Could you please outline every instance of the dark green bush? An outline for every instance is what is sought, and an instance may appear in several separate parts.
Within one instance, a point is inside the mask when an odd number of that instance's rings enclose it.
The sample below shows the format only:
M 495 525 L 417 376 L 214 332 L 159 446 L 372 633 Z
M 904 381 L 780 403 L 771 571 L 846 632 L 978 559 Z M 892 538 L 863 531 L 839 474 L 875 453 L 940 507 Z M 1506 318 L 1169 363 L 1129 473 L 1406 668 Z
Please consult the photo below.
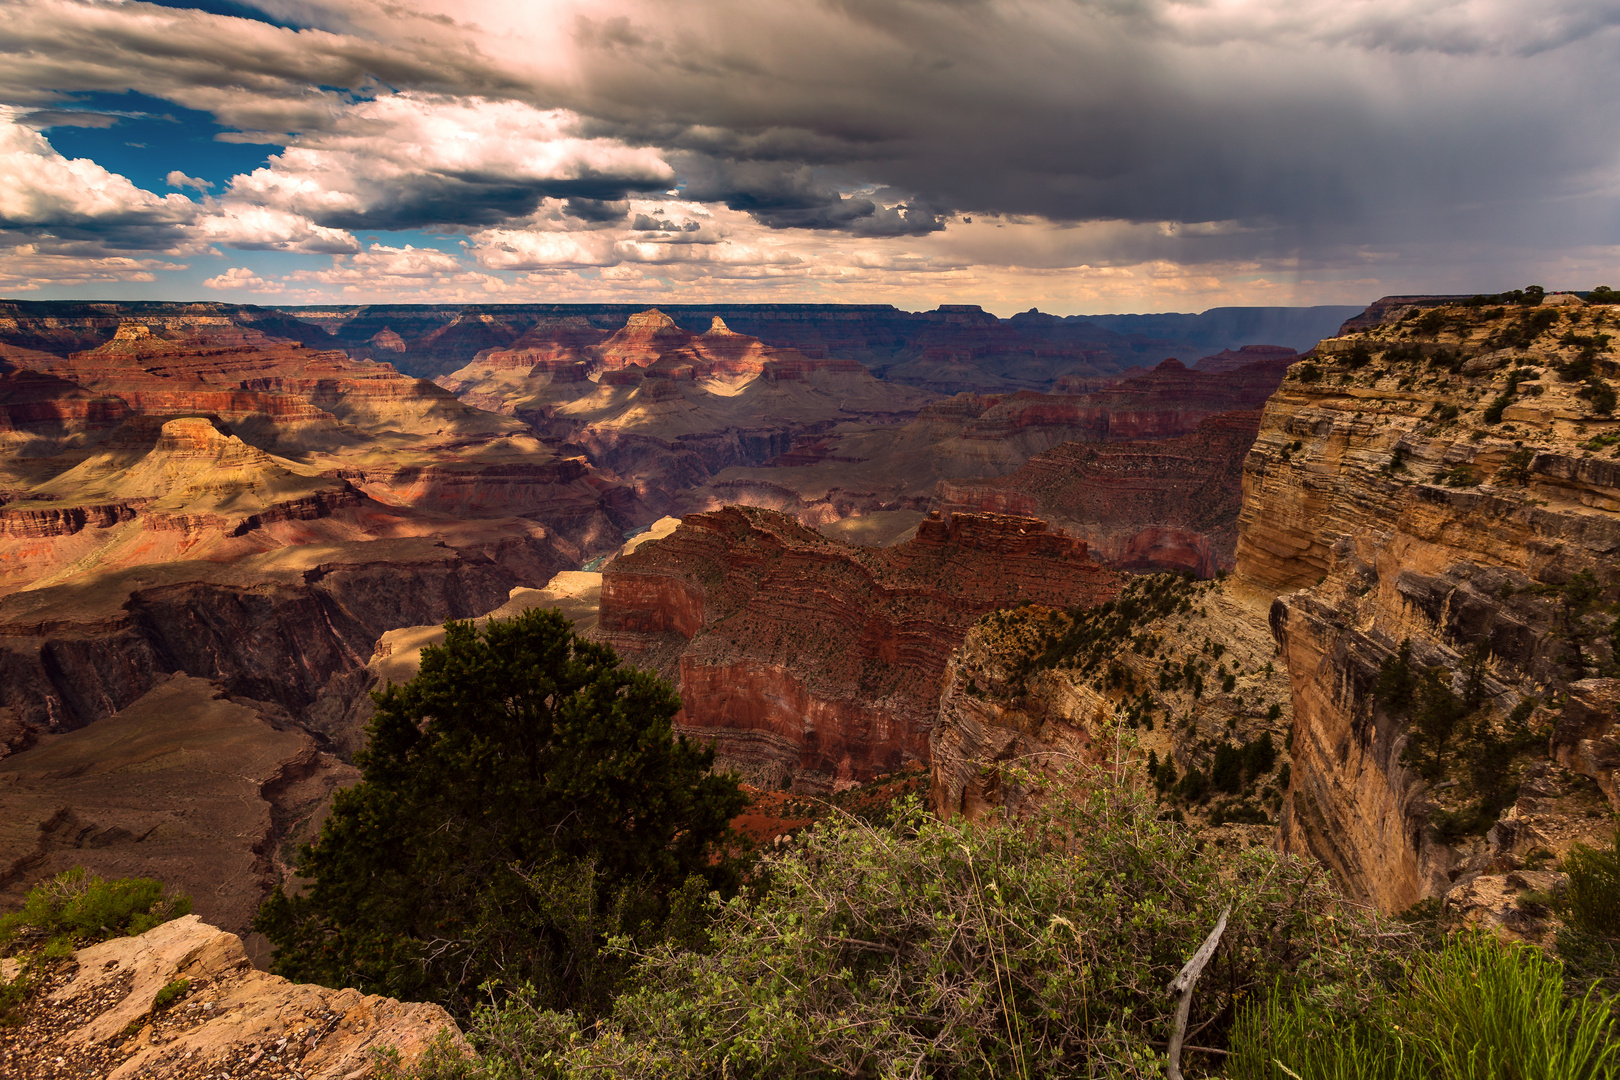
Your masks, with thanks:
M 1582 389 L 1576 392 L 1577 396 L 1590 401 L 1594 412 L 1604 416 L 1613 413 L 1617 403 L 1616 391 L 1604 380 L 1594 377 L 1588 377 Z
M 1244 753 L 1240 748 L 1228 742 L 1222 742 L 1215 750 L 1210 773 L 1211 787 L 1218 791 L 1234 794 L 1241 790 L 1243 779 Z
M 1251 781 L 1271 770 L 1276 760 L 1276 747 L 1270 731 L 1263 733 L 1256 739 L 1245 745 L 1243 756 L 1244 773 L 1247 779 Z
M 716 849 L 745 801 L 734 777 L 711 775 L 712 751 L 676 737 L 670 722 L 680 706 L 673 689 L 650 675 L 620 667 L 612 649 L 579 639 L 560 612 L 534 610 L 511 620 L 447 624 L 445 644 L 425 649 L 417 678 L 379 693 L 360 783 L 337 794 L 317 844 L 301 851 L 299 868 L 313 883 L 303 896 L 271 895 L 254 923 L 278 947 L 272 970 L 291 978 L 415 999 L 429 997 L 465 1015 L 485 980 L 535 986 L 546 1002 L 586 1010 L 607 1007 L 622 963 L 602 958 L 598 948 L 611 935 L 630 934 L 644 941 L 683 931 L 707 890 L 733 886 L 736 870 Z
M 167 1008 L 187 992 L 190 988 L 190 979 L 181 978 L 170 981 L 158 991 L 153 1000 L 152 1011 L 156 1012 Z

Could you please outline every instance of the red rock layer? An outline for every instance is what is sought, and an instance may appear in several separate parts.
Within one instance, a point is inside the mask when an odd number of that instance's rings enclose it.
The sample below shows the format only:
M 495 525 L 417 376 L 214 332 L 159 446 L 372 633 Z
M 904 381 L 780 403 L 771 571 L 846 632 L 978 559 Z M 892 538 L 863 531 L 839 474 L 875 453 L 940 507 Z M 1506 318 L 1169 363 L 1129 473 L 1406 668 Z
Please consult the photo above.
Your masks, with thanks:
M 794 350 L 769 348 L 757 338 L 733 332 L 715 315 L 708 330 L 700 335 L 684 329 L 658 309 L 650 309 L 630 316 L 623 327 L 611 333 L 599 330 L 582 317 L 545 320 L 514 341 L 509 348 L 484 351 L 474 361 L 483 372 L 507 369 L 526 370 L 531 378 L 552 373 L 552 382 L 582 380 L 587 372 L 602 371 L 602 381 L 610 385 L 634 385 L 637 375 L 654 378 L 692 379 L 766 374 L 767 378 L 794 379 L 819 368 L 843 371 L 865 370 L 854 361 L 811 359 Z M 558 379 L 555 374 L 577 372 L 577 378 Z
M 389 365 L 352 361 L 342 352 L 305 349 L 300 343 L 274 340 L 256 331 L 230 326 L 181 337 L 155 336 L 143 323 L 121 325 L 115 338 L 96 349 L 73 353 L 54 373 L 90 391 L 118 397 L 131 412 L 157 416 L 213 414 L 234 425 L 256 422 L 269 428 L 261 441 L 274 446 L 355 442 L 359 433 L 341 431 L 339 423 L 365 428 L 388 427 L 407 430 L 462 425 L 492 429 L 477 413 L 431 383 L 401 375 Z
M 770 784 L 815 788 L 858 782 L 911 761 L 924 760 L 947 659 L 973 621 L 987 610 L 1028 601 L 1058 606 L 1101 602 L 1117 592 L 1117 577 L 1088 559 L 1085 544 L 1049 530 L 1043 521 L 996 515 L 960 515 L 923 522 L 915 539 L 891 549 L 853 548 L 824 538 L 785 514 L 753 508 L 732 507 L 687 517 L 673 534 L 616 560 L 605 570 L 599 634 L 618 648 L 677 677 L 685 705 L 677 723 L 716 745 L 723 760 Z
M 85 432 L 105 431 L 117 426 L 131 412 L 124 402 L 115 396 L 97 393 L 50 373 L 17 367 L 0 360 L 0 435 L 13 434 L 51 438 Z
M 1213 373 L 1189 369 L 1174 358 L 1091 392 L 1042 394 L 1027 390 L 1007 395 L 960 394 L 927 407 L 918 414 L 917 422 L 962 421 L 962 438 L 988 441 L 1005 440 L 1030 427 L 1062 427 L 1073 428 L 1077 438 L 1093 442 L 1160 439 L 1193 433 L 1205 419 L 1218 414 L 1260 408 L 1281 383 L 1293 351 L 1281 350 L 1288 355 L 1249 362 L 1240 367 Z
M 1010 476 L 976 483 L 941 482 L 936 496 L 938 507 L 946 513 L 991 512 L 1039 516 L 1087 542 L 1097 560 L 1120 569 L 1148 570 L 1185 569 L 1207 578 L 1234 565 L 1244 460 L 1259 431 L 1260 411 L 1223 414 L 1204 419 L 1194 433 L 1162 440 L 1115 442 L 1069 442 L 1036 456 Z

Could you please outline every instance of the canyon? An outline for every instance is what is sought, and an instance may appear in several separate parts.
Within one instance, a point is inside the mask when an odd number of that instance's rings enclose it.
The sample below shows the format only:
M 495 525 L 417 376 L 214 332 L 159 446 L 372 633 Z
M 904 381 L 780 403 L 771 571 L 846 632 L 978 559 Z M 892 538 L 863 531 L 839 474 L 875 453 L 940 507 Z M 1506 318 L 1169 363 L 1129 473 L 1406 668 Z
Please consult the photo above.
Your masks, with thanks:
M 886 548 L 863 548 L 832 541 L 783 514 L 761 509 L 734 507 L 686 517 L 669 535 L 612 561 L 602 576 L 598 637 L 640 666 L 659 671 L 678 686 L 684 705 L 676 726 L 716 747 L 719 762 L 763 789 L 837 790 L 924 759 L 945 663 L 968 625 L 982 612 L 1023 602 L 1087 606 L 1109 598 L 1118 588 L 1117 576 L 1088 559 L 1085 545 L 1029 519 L 987 514 L 926 518 L 909 541 Z
M 1353 897 L 1390 912 L 1432 899 L 1479 926 L 1546 942 L 1550 923 L 1514 900 L 1527 890 L 1555 888 L 1562 876 L 1546 869 L 1579 844 L 1603 846 L 1613 834 L 1619 741 L 1613 596 L 1620 585 L 1620 475 L 1613 458 L 1620 434 L 1605 380 L 1620 373 L 1608 344 L 1616 313 L 1564 294 L 1539 307 L 1458 302 L 1463 298 L 1394 298 L 1303 355 L 1266 405 L 1242 467 L 1233 572 L 1188 592 L 1171 611 L 1144 601 L 1091 612 L 1030 609 L 981 617 L 950 664 L 930 749 L 935 810 L 976 815 L 1028 796 L 1011 766 L 1034 755 L 1060 755 L 1142 769 L 1174 810 L 1202 823 L 1218 843 L 1275 843 L 1320 861 Z M 1047 470 L 1038 456 L 1022 478 L 977 484 L 959 504 L 1050 512 L 1073 487 L 1084 491 L 1086 461 Z M 1259 768 L 1275 748 L 1281 771 Z M 1225 755 L 1228 795 L 1217 785 Z
M 1039 483 L 1041 454 L 1090 455 L 1108 462 L 1090 470 L 1095 503 L 1116 505 L 1123 516 L 1114 529 L 1181 531 L 1183 543 L 1198 546 L 1200 531 L 1236 523 L 1235 486 L 1217 476 L 1237 476 L 1234 461 L 1248 449 L 1240 434 L 1254 423 L 1240 414 L 1258 410 L 1283 378 L 1288 359 L 1271 356 L 1214 375 L 1169 359 L 1148 370 L 1084 393 L 961 394 L 929 404 L 906 424 L 878 428 L 846 423 L 833 431 L 799 437 L 792 449 L 757 467 L 732 467 L 688 491 L 676 502 L 676 512 L 693 512 L 740 502 L 782 510 L 815 527 L 862 519 L 890 520 L 898 527 L 876 532 L 892 539 L 930 510 L 979 508 L 1047 517 L 1064 512 L 1060 505 L 1044 507 L 1019 487 Z M 1224 483 L 1228 494 L 1210 499 L 1213 510 L 1205 513 L 1148 505 L 1134 487 L 1143 482 L 1191 491 L 1192 476 L 1180 479 L 1188 467 L 1202 473 L 1197 483 Z M 1139 560 L 1127 543 L 1103 528 L 1085 535 L 1096 556 L 1123 566 L 1160 565 Z M 1234 536 L 1228 532 L 1203 541 L 1206 565 L 1230 565 Z M 1036 472 L 1016 480 L 1026 465 Z M 1072 513 L 1065 528 L 1079 525 Z
M 1048 390 L 1061 375 L 1108 375 L 1158 362 L 1167 356 L 1197 357 L 1258 343 L 1304 350 L 1362 310 L 1358 307 L 1268 308 L 1215 308 L 1200 314 L 1053 316 L 1032 310 L 1001 320 L 974 305 L 944 305 L 931 312 L 906 312 L 887 305 L 813 304 L 670 304 L 662 307 L 684 330 L 700 334 L 718 315 L 735 331 L 813 358 L 837 358 L 860 363 L 884 379 L 948 393 Z M 381 305 L 276 308 L 217 303 L 91 302 L 0 300 L 0 358 L 18 350 L 60 354 L 104 344 L 125 317 L 174 327 L 236 323 L 315 348 L 343 350 L 353 358 L 387 361 L 413 376 L 433 378 L 454 372 L 480 351 L 508 349 L 538 324 L 570 320 L 606 337 L 647 305 L 621 304 Z
M 163 875 L 194 894 L 207 921 L 245 934 L 247 915 L 320 821 L 331 791 L 352 781 L 375 687 L 408 679 L 444 621 L 562 605 L 579 630 L 676 683 L 685 705 L 677 723 L 760 790 L 824 794 L 926 764 L 933 809 L 976 817 L 1025 798 L 1013 766 L 1052 756 L 1137 770 L 1167 805 L 1226 844 L 1276 843 L 1319 859 L 1354 896 L 1389 911 L 1438 897 L 1492 925 L 1515 925 L 1505 879 L 1606 835 L 1620 750 L 1609 604 L 1616 588 L 1616 422 L 1598 407 L 1617 367 L 1602 333 L 1614 311 L 1555 296 L 1544 307 L 1491 309 L 1434 298 L 1394 298 L 1304 341 L 1314 315 L 1256 317 L 1296 336 L 1244 340 L 1238 316 L 993 317 L 977 309 L 537 305 L 479 308 L 248 309 L 225 305 L 8 305 L 0 323 L 0 783 L 15 811 L 0 834 L 0 901 L 68 865 Z M 1378 699 L 1379 680 L 1402 655 L 1479 700 L 1454 747 L 1419 769 L 1413 716 Z M 1476 740 L 1510 741 L 1511 799 L 1487 807 L 1460 754 Z

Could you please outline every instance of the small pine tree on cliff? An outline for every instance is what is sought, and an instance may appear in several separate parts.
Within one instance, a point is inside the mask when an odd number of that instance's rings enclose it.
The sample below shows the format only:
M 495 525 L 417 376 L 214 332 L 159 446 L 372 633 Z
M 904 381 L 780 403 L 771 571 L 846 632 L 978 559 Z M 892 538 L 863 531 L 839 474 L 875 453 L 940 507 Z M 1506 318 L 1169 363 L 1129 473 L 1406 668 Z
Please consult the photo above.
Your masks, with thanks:
M 674 737 L 671 721 L 681 704 L 670 686 L 647 674 L 619 667 L 613 649 L 579 639 L 558 611 L 532 611 L 507 621 L 448 623 L 444 645 L 425 649 L 416 679 L 378 692 L 360 783 L 338 794 L 316 844 L 301 849 L 298 871 L 311 882 L 304 896 L 271 895 L 254 923 L 277 947 L 272 970 L 287 977 L 412 999 L 431 998 L 465 1014 L 486 980 L 514 987 L 528 982 L 551 1005 L 592 1010 L 610 1001 L 614 971 L 596 950 L 608 934 L 665 934 L 733 873 L 715 848 L 745 801 L 734 778 L 710 775 L 713 752 Z

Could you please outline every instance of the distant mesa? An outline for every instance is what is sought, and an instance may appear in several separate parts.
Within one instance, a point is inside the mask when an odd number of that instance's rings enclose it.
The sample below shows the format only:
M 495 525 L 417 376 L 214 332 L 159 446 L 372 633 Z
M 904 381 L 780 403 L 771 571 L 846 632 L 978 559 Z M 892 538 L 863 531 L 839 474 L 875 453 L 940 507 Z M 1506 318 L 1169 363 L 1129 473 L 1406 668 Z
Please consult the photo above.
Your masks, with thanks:
M 1202 357 L 1193 365 L 1196 370 L 1217 374 L 1239 369 L 1253 363 L 1274 363 L 1294 360 L 1299 355 L 1295 350 L 1281 346 L 1263 345 L 1246 345 L 1236 350 L 1228 349 L 1216 354 Z

